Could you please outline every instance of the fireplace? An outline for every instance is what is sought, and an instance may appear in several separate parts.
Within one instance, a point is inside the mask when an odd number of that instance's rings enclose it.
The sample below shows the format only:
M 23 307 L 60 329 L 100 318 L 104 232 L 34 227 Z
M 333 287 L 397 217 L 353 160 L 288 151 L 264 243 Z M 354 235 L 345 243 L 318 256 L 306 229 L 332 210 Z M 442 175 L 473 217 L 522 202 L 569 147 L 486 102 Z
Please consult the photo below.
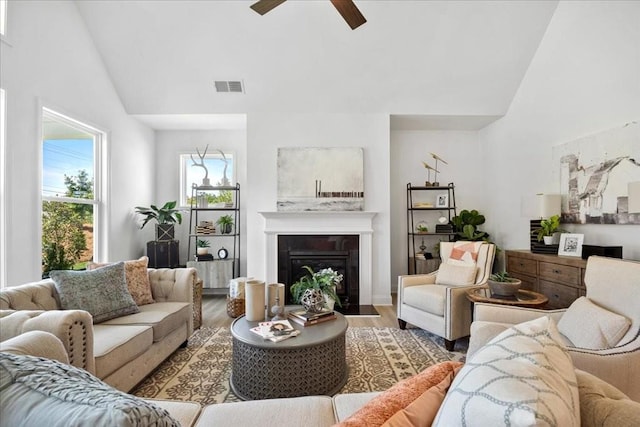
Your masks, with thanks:
M 303 266 L 308 266 L 314 271 L 318 271 L 324 268 L 331 268 L 344 276 L 336 290 L 343 310 L 347 312 L 351 311 L 353 305 L 357 306 L 359 302 L 359 235 L 289 235 L 283 234 L 278 236 L 278 282 L 290 285 L 309 273 Z M 292 304 L 289 286 L 285 286 L 285 298 L 288 304 Z

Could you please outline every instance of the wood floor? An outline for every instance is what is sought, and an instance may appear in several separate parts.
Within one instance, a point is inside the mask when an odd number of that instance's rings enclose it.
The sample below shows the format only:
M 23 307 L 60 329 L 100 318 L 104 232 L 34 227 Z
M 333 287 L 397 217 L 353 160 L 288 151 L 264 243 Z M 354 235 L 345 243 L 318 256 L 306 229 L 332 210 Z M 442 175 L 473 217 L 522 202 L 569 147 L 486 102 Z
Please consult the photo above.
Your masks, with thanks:
M 214 327 L 229 327 L 231 323 L 234 319 L 228 316 L 226 312 L 226 296 L 222 295 L 205 295 L 203 298 L 202 310 L 203 322 L 203 326 Z M 375 306 L 380 316 L 376 317 L 358 316 L 351 316 L 347 317 L 349 326 L 358 327 L 398 327 L 396 312 L 396 301 L 395 294 L 392 294 L 393 305 Z

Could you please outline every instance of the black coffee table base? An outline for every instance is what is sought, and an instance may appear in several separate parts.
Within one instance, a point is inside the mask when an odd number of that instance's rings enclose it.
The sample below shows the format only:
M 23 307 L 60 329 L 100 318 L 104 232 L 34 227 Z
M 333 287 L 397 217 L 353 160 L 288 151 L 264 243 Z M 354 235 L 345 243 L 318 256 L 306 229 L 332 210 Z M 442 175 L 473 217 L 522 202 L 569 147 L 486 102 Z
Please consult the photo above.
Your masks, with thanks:
M 269 399 L 313 395 L 335 395 L 344 385 L 349 377 L 345 356 L 345 335 L 344 333 L 331 340 L 312 346 L 285 348 L 261 348 L 233 338 L 233 366 L 230 384 L 233 391 L 238 397 L 245 400 Z

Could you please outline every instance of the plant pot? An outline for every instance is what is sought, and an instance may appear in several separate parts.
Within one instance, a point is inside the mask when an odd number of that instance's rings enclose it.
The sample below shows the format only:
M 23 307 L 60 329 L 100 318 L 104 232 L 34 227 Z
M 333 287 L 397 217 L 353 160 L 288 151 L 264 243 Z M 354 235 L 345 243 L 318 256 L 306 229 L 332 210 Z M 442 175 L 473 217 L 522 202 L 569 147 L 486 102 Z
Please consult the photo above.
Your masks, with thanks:
M 156 241 L 169 241 L 174 240 L 175 231 L 174 224 L 156 224 Z
M 224 224 L 222 225 L 221 226 L 221 233 L 224 234 L 230 234 L 232 231 L 232 224 Z
M 488 285 L 492 295 L 501 296 L 505 296 L 512 297 L 516 295 L 521 286 L 521 280 L 517 279 L 513 279 L 507 282 L 499 282 L 491 280 L 488 280 Z
M 554 236 L 553 235 L 551 236 L 543 236 L 543 240 L 545 245 L 552 245 L 554 240 Z
M 204 247 L 198 247 L 197 250 L 197 255 L 205 255 L 209 253 L 208 250 L 208 248 Z

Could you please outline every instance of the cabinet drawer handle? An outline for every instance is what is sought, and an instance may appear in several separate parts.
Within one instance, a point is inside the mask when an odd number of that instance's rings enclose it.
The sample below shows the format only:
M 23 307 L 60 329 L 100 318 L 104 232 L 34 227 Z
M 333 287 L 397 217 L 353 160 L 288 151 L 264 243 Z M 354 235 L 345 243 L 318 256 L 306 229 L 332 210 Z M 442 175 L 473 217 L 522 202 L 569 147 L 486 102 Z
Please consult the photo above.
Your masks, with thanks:
M 554 270 L 552 271 L 556 274 L 560 274 L 560 270 Z

